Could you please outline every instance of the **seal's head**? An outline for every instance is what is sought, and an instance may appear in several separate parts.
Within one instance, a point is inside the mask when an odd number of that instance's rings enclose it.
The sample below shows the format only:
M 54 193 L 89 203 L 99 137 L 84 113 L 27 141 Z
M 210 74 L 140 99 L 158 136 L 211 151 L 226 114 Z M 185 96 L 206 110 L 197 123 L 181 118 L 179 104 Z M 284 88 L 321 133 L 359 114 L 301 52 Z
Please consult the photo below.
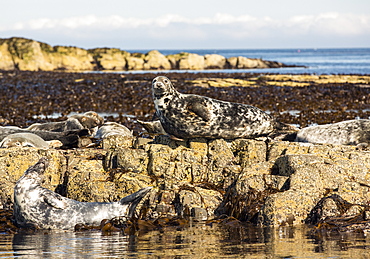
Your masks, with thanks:
M 40 185 L 43 181 L 45 171 L 49 163 L 47 159 L 48 158 L 43 157 L 34 165 L 27 169 L 27 170 L 24 174 L 18 181 L 18 182 L 22 181 L 23 182 L 28 182 L 29 184 L 33 184 Z
M 168 104 L 174 96 L 178 96 L 178 92 L 176 90 L 173 86 L 170 80 L 166 77 L 162 76 L 157 76 L 159 77 L 154 78 L 152 82 L 152 92 L 155 106 L 157 111 L 161 110 L 166 109 L 166 108 Z

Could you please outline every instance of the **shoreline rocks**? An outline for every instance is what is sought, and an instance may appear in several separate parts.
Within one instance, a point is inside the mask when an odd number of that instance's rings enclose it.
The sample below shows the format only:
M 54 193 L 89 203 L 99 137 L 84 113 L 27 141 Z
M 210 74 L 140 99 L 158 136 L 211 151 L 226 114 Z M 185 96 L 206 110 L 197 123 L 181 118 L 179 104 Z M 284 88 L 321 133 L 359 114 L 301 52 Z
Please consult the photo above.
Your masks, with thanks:
M 266 139 L 237 139 L 233 141 L 196 139 L 185 141 L 175 141 L 166 136 L 162 135 L 149 142 L 139 138 L 123 138 L 114 135 L 102 141 L 103 149 L 42 150 L 34 148 L 20 148 L 0 149 L 0 186 L 3 191 L 0 198 L 3 207 L 11 207 L 14 184 L 27 168 L 37 162 L 40 157 L 45 156 L 50 159 L 50 167 L 47 172 L 44 186 L 69 198 L 81 201 L 114 201 L 147 186 L 154 186 L 153 191 L 144 199 L 148 217 L 199 216 L 198 220 L 210 219 L 219 215 L 229 215 L 243 221 L 266 226 L 296 225 L 304 224 L 311 212 L 322 199 L 329 195 L 338 195 L 350 203 L 359 204 L 353 211 L 346 212 L 350 216 L 361 212 L 361 205 L 366 205 L 370 197 L 370 151 L 357 151 L 355 146 L 324 145 L 279 141 L 270 141 Z
M 64 70 L 71 71 L 98 71 L 102 70 L 111 71 L 150 70 L 196 70 L 219 69 L 236 69 L 269 68 L 287 67 L 291 66 L 280 62 L 255 59 L 244 57 L 234 57 L 226 58 L 220 55 L 212 54 L 203 56 L 193 53 L 182 52 L 180 53 L 166 56 L 156 50 L 152 50 L 145 54 L 141 53 L 130 53 L 126 51 L 115 48 L 102 48 L 86 49 L 68 46 L 52 46 L 44 43 L 29 39 L 16 37 L 0 39 L 0 70 L 56 71 Z

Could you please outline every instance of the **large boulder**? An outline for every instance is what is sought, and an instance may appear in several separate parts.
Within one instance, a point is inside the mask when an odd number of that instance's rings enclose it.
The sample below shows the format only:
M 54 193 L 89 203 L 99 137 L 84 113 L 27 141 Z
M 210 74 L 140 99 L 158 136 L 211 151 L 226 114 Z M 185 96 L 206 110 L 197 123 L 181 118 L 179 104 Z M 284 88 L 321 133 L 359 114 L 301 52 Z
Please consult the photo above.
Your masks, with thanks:
M 149 51 L 145 56 L 144 61 L 144 69 L 147 70 L 170 70 L 171 68 L 171 64 L 169 61 L 163 54 L 156 50 L 151 50 L 153 51 Z
M 88 51 L 93 55 L 95 62 L 96 67 L 95 68 L 99 70 L 119 70 L 117 71 L 125 70 L 127 69 L 126 64 L 126 58 L 130 56 L 130 53 L 114 48 L 95 48 L 97 49 L 92 49 Z
M 126 57 L 127 67 L 128 70 L 143 70 L 144 68 L 144 59 L 145 55 L 141 53 L 132 53 L 130 56 Z
M 172 69 L 187 70 L 200 70 L 205 69 L 205 61 L 204 57 L 197 54 L 184 52 L 180 53 L 166 56 L 169 61 L 171 65 Z
M 204 58 L 205 66 L 204 64 L 205 69 L 222 69 L 226 68 L 227 60 L 225 57 L 217 54 L 206 54 L 205 56 L 204 54 Z
M 50 51 L 50 46 L 44 43 L 42 43 L 32 40 L 21 38 L 11 38 L 8 42 L 8 50 L 11 55 L 16 69 L 23 70 L 37 71 L 40 70 L 54 70 L 54 65 L 48 57 L 48 53 L 43 50 Z
M 12 55 L 9 51 L 9 45 L 8 41 L 4 40 L 5 39 L 0 39 L 0 70 L 13 70 L 16 68 L 14 63 Z
M 92 55 L 86 50 L 81 48 L 76 47 L 54 46 L 53 51 L 48 53 L 48 57 L 50 61 L 54 66 L 54 69 L 61 70 L 86 70 L 90 71 L 94 70 L 94 60 Z

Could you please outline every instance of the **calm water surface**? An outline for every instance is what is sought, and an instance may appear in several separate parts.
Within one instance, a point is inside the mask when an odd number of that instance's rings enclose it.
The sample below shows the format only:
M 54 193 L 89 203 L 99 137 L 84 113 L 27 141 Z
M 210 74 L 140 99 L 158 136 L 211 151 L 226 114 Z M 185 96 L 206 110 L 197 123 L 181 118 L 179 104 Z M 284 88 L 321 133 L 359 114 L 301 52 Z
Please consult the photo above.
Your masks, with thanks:
M 305 226 L 299 227 L 264 228 L 246 227 L 241 228 L 216 225 L 210 226 L 198 224 L 183 229 L 167 228 L 162 231 L 153 231 L 141 234 L 128 236 L 121 233 L 113 233 L 109 235 L 104 235 L 100 232 L 53 232 L 30 234 L 18 234 L 14 235 L 0 234 L 0 258 L 369 258 L 370 239 L 361 234 L 333 234 L 321 236 L 310 234 L 312 230 Z

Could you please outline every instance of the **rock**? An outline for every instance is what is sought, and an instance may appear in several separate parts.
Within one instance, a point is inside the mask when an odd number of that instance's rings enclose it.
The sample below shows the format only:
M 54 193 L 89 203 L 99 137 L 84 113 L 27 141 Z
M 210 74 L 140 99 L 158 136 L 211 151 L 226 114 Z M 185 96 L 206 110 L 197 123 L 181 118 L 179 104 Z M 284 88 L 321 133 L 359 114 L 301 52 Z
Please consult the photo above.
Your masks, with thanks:
M 97 49 L 92 49 L 88 51 L 93 55 L 96 67 L 96 69 L 101 70 L 117 70 L 119 71 L 128 69 L 127 68 L 126 64 L 127 66 L 126 58 L 130 56 L 130 53 L 114 48 L 95 48 Z
M 47 44 L 40 43 L 35 41 L 22 38 L 11 38 L 8 44 L 8 49 L 12 56 L 15 68 L 21 70 L 28 70 L 32 71 L 43 70 L 52 70 L 54 67 L 54 65 L 50 59 L 48 54 L 53 52 L 53 50 L 49 48 Z M 44 49 L 48 51 L 48 53 L 43 53 L 41 44 L 43 45 Z
M 166 56 L 169 61 L 171 65 L 172 69 L 185 70 L 200 70 L 205 69 L 205 59 L 204 57 L 197 54 L 184 52 L 180 53 Z
M 144 59 L 144 69 L 147 70 L 159 70 L 157 69 L 166 70 L 170 70 L 171 68 L 171 64 L 167 58 L 157 50 L 152 50 L 147 53 Z
M 266 61 L 259 59 L 251 59 L 244 57 L 232 57 L 228 59 L 220 55 L 214 54 L 209 54 L 202 56 L 197 54 L 184 52 L 172 55 L 165 56 L 156 50 L 152 50 L 146 54 L 140 53 L 131 53 L 115 48 L 97 48 L 88 50 L 76 47 L 58 46 L 53 47 L 45 43 L 23 38 L 14 37 L 7 39 L 0 39 L 0 69 L 9 70 L 27 70 L 34 71 L 43 70 L 47 71 L 60 70 L 86 71 L 101 70 L 156 70 L 160 69 L 165 70 L 173 69 L 188 70 L 218 69 L 231 68 L 235 69 L 242 68 L 257 68 L 280 67 L 286 66 L 284 64 L 272 61 Z
M 0 39 L 0 61 L 1 59 L 0 66 L 0 70 L 13 70 L 16 68 L 14 63 L 12 55 L 9 51 L 9 45 L 7 41 L 3 39 Z
M 224 69 L 226 66 L 226 58 L 220 55 L 216 54 L 207 54 L 205 55 L 204 56 L 204 68 L 207 69 Z
M 187 53 L 187 55 L 182 56 L 180 60 L 179 61 L 179 69 L 182 70 L 201 70 L 205 69 L 205 64 L 204 57 L 197 54 L 191 53 Z
M 282 67 L 287 66 L 279 62 L 271 61 L 267 61 L 260 59 L 249 58 L 241 56 L 237 56 L 239 57 L 231 57 L 227 59 L 230 68 L 235 69 L 242 69 L 263 68 L 272 68 Z
M 91 71 L 95 69 L 93 64 L 94 62 L 93 56 L 86 50 L 81 48 L 75 47 L 55 46 L 51 52 L 47 53 L 48 59 L 53 66 L 48 69 L 44 69 L 40 66 L 40 70 L 85 70 Z
M 143 70 L 144 68 L 144 59 L 139 57 L 131 56 L 130 56 L 126 58 L 127 64 L 127 69 L 130 70 Z
M 324 215 L 331 216 L 339 215 L 352 216 L 362 211 L 370 197 L 370 152 L 357 150 L 352 146 L 329 145 L 317 145 L 259 139 L 239 139 L 231 141 L 221 140 L 191 139 L 187 141 L 175 141 L 166 136 L 159 136 L 151 141 L 145 141 L 138 145 L 136 139 L 119 139 L 119 136 L 113 136 L 103 149 L 49 150 L 45 151 L 32 148 L 21 149 L 13 148 L 0 150 L 0 169 L 1 205 L 10 207 L 14 184 L 29 166 L 33 164 L 42 156 L 48 157 L 51 165 L 48 170 L 44 186 L 70 198 L 82 201 L 115 201 L 146 186 L 155 186 L 154 190 L 145 200 L 147 215 L 152 217 L 193 216 L 197 221 L 223 214 L 235 217 L 240 220 L 267 226 L 296 225 L 306 223 L 314 209 L 322 200 L 331 195 L 338 195 L 349 203 L 354 204 L 345 214 L 338 214 L 339 208 L 328 198 L 324 204 Z

